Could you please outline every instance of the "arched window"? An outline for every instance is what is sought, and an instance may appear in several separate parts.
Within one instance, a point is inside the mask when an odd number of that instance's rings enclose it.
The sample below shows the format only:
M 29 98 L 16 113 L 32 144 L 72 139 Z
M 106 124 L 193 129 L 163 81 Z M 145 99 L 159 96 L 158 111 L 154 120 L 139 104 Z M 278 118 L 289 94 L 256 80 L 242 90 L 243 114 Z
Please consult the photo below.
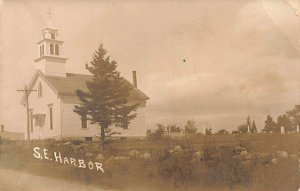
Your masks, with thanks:
M 51 33 L 50 32 L 51 38 L 51 39 L 55 40 L 55 34 Z
M 42 56 L 42 46 L 40 46 L 40 56 Z
M 45 55 L 44 54 L 44 45 L 41 45 L 41 56 Z
M 55 45 L 55 55 L 59 55 L 59 46 L 57 45 Z
M 52 44 L 50 44 L 50 54 L 53 55 L 54 53 L 54 45 Z
M 42 86 L 41 83 L 39 83 L 38 88 L 38 96 L 39 98 L 42 97 L 42 92 L 43 94 L 42 90 Z

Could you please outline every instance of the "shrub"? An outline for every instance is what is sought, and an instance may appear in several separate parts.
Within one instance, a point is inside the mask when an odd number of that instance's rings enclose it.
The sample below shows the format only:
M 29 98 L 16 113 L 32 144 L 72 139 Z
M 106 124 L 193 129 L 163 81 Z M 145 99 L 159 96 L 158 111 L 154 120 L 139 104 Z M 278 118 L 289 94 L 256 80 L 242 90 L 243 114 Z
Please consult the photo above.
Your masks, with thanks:
M 173 152 L 168 152 L 166 151 L 159 156 L 158 161 L 158 174 L 164 178 L 169 180 L 173 182 L 174 186 L 180 185 L 184 184 L 188 182 L 192 182 L 196 176 L 195 177 L 196 171 L 192 162 L 193 157 L 193 153 L 191 151 L 187 150 L 182 150 L 182 151 L 171 153 Z

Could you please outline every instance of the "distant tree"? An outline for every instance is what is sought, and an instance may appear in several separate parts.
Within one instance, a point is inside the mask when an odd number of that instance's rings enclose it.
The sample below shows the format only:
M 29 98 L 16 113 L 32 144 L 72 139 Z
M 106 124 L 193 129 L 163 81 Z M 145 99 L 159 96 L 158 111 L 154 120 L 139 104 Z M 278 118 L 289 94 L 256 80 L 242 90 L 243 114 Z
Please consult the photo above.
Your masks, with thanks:
M 285 115 L 278 116 L 277 120 L 277 124 L 276 131 L 279 132 L 280 132 L 281 127 L 284 127 L 284 131 L 287 132 L 291 132 L 295 130 L 295 127 L 291 118 L 290 119 L 287 115 L 283 114 Z
M 184 127 L 184 130 L 186 134 L 195 134 L 197 131 L 196 125 L 195 122 L 196 121 L 190 120 L 189 119 Z
M 276 123 L 275 123 L 270 115 L 267 115 L 267 120 L 266 118 L 265 125 L 263 131 L 269 133 L 274 132 L 276 128 Z
M 117 61 L 111 61 L 109 56 L 106 56 L 106 51 L 101 44 L 100 46 L 95 52 L 89 65 L 86 63 L 86 68 L 93 76 L 91 81 L 87 81 L 86 84 L 88 91 L 77 90 L 76 93 L 81 103 L 79 106 L 75 106 L 74 112 L 78 113 L 83 118 L 89 120 L 93 124 L 98 124 L 100 127 L 100 140 L 102 149 L 104 149 L 104 145 L 111 142 L 110 136 L 114 134 L 109 127 L 113 125 L 126 129 L 131 121 L 137 116 L 135 112 L 138 106 L 137 104 L 129 104 L 128 101 L 129 93 L 133 87 L 129 86 L 117 70 Z
M 238 131 L 242 134 L 246 134 L 248 131 L 248 126 L 246 124 L 242 124 L 238 126 Z
M 156 129 L 152 129 L 151 131 L 151 129 L 147 130 L 147 138 L 151 140 L 156 140 L 160 139 L 164 136 L 165 132 L 165 129 L 164 125 L 163 125 L 159 123 L 157 124 L 156 125 Z
M 292 124 L 292 125 L 291 129 L 288 130 L 292 131 L 296 131 L 298 125 L 299 128 L 300 124 L 300 105 L 296 105 L 292 110 L 286 112 L 287 114 L 287 116 L 290 120 Z
M 236 134 L 240 134 L 240 131 L 238 130 L 232 130 L 232 132 L 231 134 L 234 134 L 232 135 Z
M 253 133 L 257 133 L 257 128 L 254 120 L 253 119 L 252 125 L 250 127 L 250 132 Z
M 212 135 L 212 128 L 205 128 L 205 134 L 208 135 Z
M 170 130 L 170 133 L 177 133 L 181 131 L 180 127 L 174 124 L 170 124 L 172 125 L 168 125 L 168 129 Z
M 250 131 L 251 133 L 251 120 L 249 115 L 248 114 L 246 121 L 246 125 L 248 129 L 248 133 Z

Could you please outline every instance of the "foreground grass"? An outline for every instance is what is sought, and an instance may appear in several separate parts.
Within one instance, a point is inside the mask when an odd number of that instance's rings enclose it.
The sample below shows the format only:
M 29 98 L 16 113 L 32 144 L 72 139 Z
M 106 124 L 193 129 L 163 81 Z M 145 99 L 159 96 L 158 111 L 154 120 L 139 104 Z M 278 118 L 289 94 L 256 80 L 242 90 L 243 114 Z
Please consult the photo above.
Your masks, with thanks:
M 97 159 L 97 155 L 100 151 L 97 143 L 87 143 L 75 142 L 71 143 L 59 142 L 53 140 L 43 141 L 34 141 L 29 143 L 20 141 L 9 141 L 3 142 L 0 146 L 0 164 L 2 167 L 20 170 L 43 176 L 49 176 L 70 181 L 77 181 L 86 184 L 90 184 L 110 189 L 135 190 L 205 190 L 209 191 L 220 190 L 253 190 L 257 191 L 262 190 L 266 191 L 269 190 L 297 190 L 299 185 L 298 162 L 298 158 L 291 157 L 274 160 L 265 161 L 265 159 L 255 158 L 245 161 L 238 158 L 226 150 L 222 149 L 222 143 L 216 144 L 207 142 L 202 145 L 193 145 L 193 139 L 174 143 L 170 140 L 160 149 L 154 149 L 150 150 L 149 148 L 157 148 L 157 141 L 149 142 L 135 141 L 134 145 L 140 145 L 144 144 L 144 150 L 139 147 L 139 154 L 147 152 L 152 156 L 148 158 L 142 158 L 137 155 L 128 156 L 128 151 L 133 148 L 128 148 L 128 141 L 124 141 L 122 144 L 127 145 L 126 149 L 116 149 L 112 146 L 105 151 L 100 153 L 105 157 L 102 159 Z M 276 136 L 275 142 L 274 137 L 267 138 L 260 144 L 236 140 L 251 153 L 258 153 L 267 152 L 271 156 L 277 150 L 283 150 L 288 151 L 289 155 L 294 154 L 298 154 L 298 136 L 288 137 L 289 138 Z M 104 173 L 99 171 L 80 168 L 58 162 L 34 158 L 33 147 L 46 148 L 48 151 L 48 156 L 53 158 L 53 152 L 58 152 L 64 156 L 96 162 L 103 163 Z M 195 152 L 199 150 L 203 150 L 203 157 L 195 156 Z M 182 145 L 176 150 L 169 151 L 175 145 Z M 92 156 L 86 156 L 88 152 Z M 116 144 L 121 145 L 122 141 Z M 110 156 L 119 156 L 114 158 Z

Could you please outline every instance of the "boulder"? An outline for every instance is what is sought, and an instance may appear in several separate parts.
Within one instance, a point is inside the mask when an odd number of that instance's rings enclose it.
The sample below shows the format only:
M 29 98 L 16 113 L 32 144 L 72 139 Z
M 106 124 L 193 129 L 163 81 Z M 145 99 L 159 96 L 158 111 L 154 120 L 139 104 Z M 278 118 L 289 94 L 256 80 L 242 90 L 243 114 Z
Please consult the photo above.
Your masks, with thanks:
M 285 151 L 276 151 L 276 156 L 280 158 L 287 158 L 288 157 L 288 153 Z
M 128 155 L 133 158 L 135 158 L 139 156 L 139 151 L 135 150 L 130 150 L 132 151 L 129 151 Z
M 175 151 L 173 152 L 182 152 L 183 150 L 181 146 L 175 146 L 173 150 Z
M 259 155 L 260 159 L 262 164 L 266 164 L 271 163 L 273 159 L 273 155 L 269 153 L 262 153 L 260 154 Z
M 148 159 L 151 158 L 151 154 L 149 153 L 144 153 L 140 155 L 140 158 L 144 159 Z
M 104 156 L 100 153 L 96 156 L 96 160 L 103 160 L 104 158 Z
M 197 158 L 203 159 L 204 157 L 204 152 L 202 151 L 198 151 L 194 153 L 194 156 Z
M 278 163 L 278 159 L 274 159 L 276 158 L 272 159 L 271 163 L 274 165 L 278 165 L 279 161 Z
M 174 153 L 174 150 L 173 149 L 169 149 L 168 152 L 170 153 Z
M 62 144 L 64 145 L 69 145 L 73 144 L 69 141 L 64 143 Z
M 125 156 L 116 156 L 118 157 L 114 157 L 113 160 L 117 162 L 120 161 L 126 161 L 130 160 L 130 158 Z
M 114 161 L 114 156 L 112 156 L 108 158 L 108 159 L 104 162 L 108 164 Z
M 252 155 L 246 151 L 241 151 L 240 154 L 240 158 L 243 160 L 251 160 L 252 159 Z
M 123 162 L 131 160 L 129 159 L 131 158 L 124 156 L 111 156 L 108 160 L 107 159 L 105 163 L 108 164 L 114 164 Z
M 77 150 L 83 149 L 83 146 L 81 145 L 74 145 L 72 146 L 74 150 L 79 151 Z
M 234 146 L 233 149 L 233 154 L 235 155 L 239 155 L 242 151 L 246 151 L 247 150 L 243 147 L 238 146 Z
M 89 158 L 93 156 L 93 153 L 91 152 L 86 152 L 85 155 L 85 157 Z

